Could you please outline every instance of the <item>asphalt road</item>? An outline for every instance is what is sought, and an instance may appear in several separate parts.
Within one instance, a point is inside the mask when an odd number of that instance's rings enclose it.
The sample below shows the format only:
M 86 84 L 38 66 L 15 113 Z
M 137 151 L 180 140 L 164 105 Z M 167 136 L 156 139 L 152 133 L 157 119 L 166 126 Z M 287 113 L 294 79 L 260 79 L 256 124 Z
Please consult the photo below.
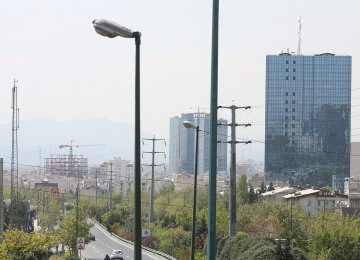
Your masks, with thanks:
M 130 260 L 134 259 L 133 245 L 129 244 L 118 239 L 112 235 L 100 226 L 100 225 L 96 224 L 91 228 L 90 232 L 95 235 L 95 241 L 90 241 L 90 243 L 85 245 L 85 250 L 81 250 L 81 255 L 82 259 L 93 260 L 103 260 L 106 254 L 111 255 L 113 249 L 119 249 L 123 251 L 123 256 L 124 260 Z M 142 250 L 142 260 L 166 259 L 162 257 L 149 252 L 145 250 Z

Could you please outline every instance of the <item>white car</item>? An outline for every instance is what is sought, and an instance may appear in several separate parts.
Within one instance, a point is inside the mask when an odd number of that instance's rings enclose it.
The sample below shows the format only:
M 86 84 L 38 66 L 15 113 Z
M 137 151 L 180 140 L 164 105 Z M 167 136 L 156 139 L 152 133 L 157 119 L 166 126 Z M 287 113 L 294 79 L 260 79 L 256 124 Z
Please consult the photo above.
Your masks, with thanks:
M 111 260 L 123 260 L 123 256 L 122 258 L 123 252 L 121 250 L 117 250 L 113 249 L 113 251 L 110 257 Z

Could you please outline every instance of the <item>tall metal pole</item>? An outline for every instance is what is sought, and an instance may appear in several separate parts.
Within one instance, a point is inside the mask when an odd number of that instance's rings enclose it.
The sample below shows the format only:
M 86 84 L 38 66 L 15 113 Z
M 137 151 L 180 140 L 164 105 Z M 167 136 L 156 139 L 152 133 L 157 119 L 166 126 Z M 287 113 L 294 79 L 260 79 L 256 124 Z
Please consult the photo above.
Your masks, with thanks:
M 76 242 L 79 235 L 79 228 L 78 224 L 79 220 L 79 178 L 78 181 L 76 191 L 76 235 L 75 240 Z M 79 257 L 78 253 L 78 250 L 75 242 L 75 256 Z
M 3 226 L 4 222 L 3 215 L 4 217 L 3 204 L 3 158 L 0 158 L 0 243 L 2 243 L 3 239 Z
M 145 140 L 152 141 L 153 145 L 153 147 L 152 152 L 142 152 L 145 153 L 151 153 L 152 155 L 152 162 L 149 166 L 149 164 L 143 164 L 143 165 L 152 167 L 151 183 L 150 198 L 149 217 L 149 223 L 151 223 L 153 222 L 154 214 L 154 195 L 155 185 L 154 172 L 155 166 L 160 166 L 165 164 L 155 164 L 155 154 L 157 153 L 161 153 L 165 154 L 165 152 L 156 152 L 155 149 L 155 142 L 157 141 L 161 141 L 161 140 L 165 141 L 165 139 L 159 139 L 155 138 L 155 134 L 154 137 L 152 139 L 144 138 L 142 139 Z
M 151 169 L 152 167 L 151 180 L 151 185 L 150 202 L 150 207 L 149 222 L 151 223 L 153 222 L 154 206 L 154 188 L 155 184 L 154 175 L 154 170 L 155 164 L 154 166 L 155 156 L 155 140 L 153 140 L 153 147 L 152 158 L 152 162 Z M 155 134 L 154 137 L 153 139 L 155 139 Z
M 231 109 L 232 115 L 232 122 L 227 126 L 231 126 L 231 141 L 226 143 L 231 143 L 231 153 L 230 176 L 230 183 L 229 206 L 229 236 L 236 236 L 236 143 L 243 143 L 247 144 L 252 142 L 250 141 L 236 141 L 236 126 L 251 126 L 251 124 L 237 124 L 235 115 L 236 109 L 248 109 L 252 107 L 248 106 L 240 107 L 233 105 L 231 106 L 220 106 L 217 108 L 222 108 Z M 224 125 L 222 122 L 217 125 Z
M 111 161 L 110 166 L 110 177 L 109 192 L 109 209 L 112 209 L 112 179 L 113 181 L 112 177 L 112 173 L 113 173 L 112 167 L 113 163 Z
M 191 260 L 194 260 L 195 250 L 195 237 L 196 223 L 196 219 L 197 199 L 197 182 L 198 162 L 198 144 L 199 126 L 197 126 L 196 129 L 196 136 L 195 155 L 194 175 L 193 200 L 193 204 L 192 221 L 192 228 L 191 247 Z
M 14 79 L 14 84 L 12 90 L 12 146 L 11 169 L 11 209 L 10 226 L 14 225 L 13 221 L 15 217 L 16 213 L 14 212 L 17 210 L 18 188 L 18 138 L 17 131 L 19 127 L 19 110 L 17 106 L 17 89 L 16 84 L 18 81 Z M 16 197 L 15 194 L 15 177 L 16 179 Z
M 290 237 L 290 241 L 292 240 L 293 228 L 292 229 L 293 219 L 292 207 L 293 205 L 293 195 L 295 194 L 291 194 L 291 205 L 290 209 L 291 213 L 290 226 L 290 233 L 291 231 Z
M 134 157 L 135 171 L 134 185 L 135 195 L 135 200 L 134 204 L 135 212 L 135 223 L 134 256 L 134 260 L 141 260 L 142 257 L 141 252 L 141 167 L 141 153 L 140 140 L 141 136 L 140 131 L 140 52 L 141 36 L 140 32 L 134 32 L 135 42 L 136 47 L 135 70 L 135 153 Z
M 216 254 L 216 192 L 217 170 L 217 114 L 218 92 L 218 47 L 219 13 L 219 0 L 213 0 L 212 29 L 212 41 L 211 64 L 211 92 L 210 115 L 210 162 L 209 177 L 208 200 L 208 240 L 207 251 L 209 260 L 215 260 Z
M 97 179 L 98 175 L 98 170 L 97 168 L 95 173 L 96 177 L 95 175 L 96 182 L 95 186 L 96 190 L 95 193 L 96 201 L 96 205 L 97 207 L 98 199 L 98 185 L 97 187 L 98 183 Z
M 230 190 L 229 211 L 229 236 L 234 236 L 236 233 L 236 134 L 235 113 L 235 106 L 232 106 L 232 114 L 231 135 L 231 154 L 230 175 Z

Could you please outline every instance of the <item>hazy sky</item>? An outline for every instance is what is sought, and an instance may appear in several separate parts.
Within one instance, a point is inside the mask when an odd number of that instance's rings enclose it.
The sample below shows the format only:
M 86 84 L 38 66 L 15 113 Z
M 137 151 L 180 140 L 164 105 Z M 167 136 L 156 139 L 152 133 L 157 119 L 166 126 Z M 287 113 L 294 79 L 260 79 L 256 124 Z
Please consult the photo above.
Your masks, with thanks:
M 177 1 L 167 0 L 75 1 L 14 1 L 2 1 L 0 12 L 1 35 L 0 46 L 0 123 L 11 122 L 11 91 L 14 77 L 18 80 L 18 98 L 21 120 L 29 120 L 40 117 L 58 120 L 85 119 L 104 117 L 119 122 L 134 123 L 134 61 L 135 45 L 133 39 L 116 38 L 112 39 L 101 37 L 93 30 L 92 19 L 103 18 L 115 21 L 124 26 L 142 32 L 141 59 L 141 90 L 142 128 L 147 132 L 154 133 L 157 137 L 168 138 L 170 117 L 186 112 L 195 112 L 199 106 L 202 111 L 208 111 L 210 106 L 210 69 L 212 0 L 185 0 Z M 228 0 L 220 2 L 219 63 L 219 105 L 231 105 L 233 101 L 237 106 L 250 105 L 254 107 L 251 111 L 237 113 L 238 122 L 253 122 L 253 127 L 246 129 L 238 129 L 238 137 L 260 140 L 264 140 L 265 101 L 265 56 L 287 50 L 296 51 L 298 39 L 298 19 L 302 16 L 302 53 L 311 55 L 326 52 L 332 52 L 338 55 L 349 55 L 353 56 L 352 85 L 352 130 L 352 141 L 360 139 L 360 128 L 359 106 L 360 102 L 360 79 L 359 75 L 360 63 L 360 4 L 358 0 L 293 0 L 257 0 L 249 1 Z M 254 143 L 243 148 L 238 146 L 240 159 L 254 158 L 261 161 L 263 145 Z M 219 117 L 230 118 L 230 111 L 220 110 Z

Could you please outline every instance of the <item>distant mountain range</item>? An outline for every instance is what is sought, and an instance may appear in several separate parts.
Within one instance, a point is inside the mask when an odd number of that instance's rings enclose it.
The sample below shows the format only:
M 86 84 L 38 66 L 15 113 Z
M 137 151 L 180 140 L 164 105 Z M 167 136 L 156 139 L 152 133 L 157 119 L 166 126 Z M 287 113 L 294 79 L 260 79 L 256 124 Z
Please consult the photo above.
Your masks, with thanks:
M 74 147 L 73 153 L 77 155 L 82 155 L 89 159 L 89 165 L 101 162 L 106 159 L 111 159 L 115 156 L 119 156 L 123 159 L 133 160 L 134 146 L 134 126 L 128 124 L 115 122 L 110 120 L 101 118 L 102 119 L 58 121 L 47 119 L 36 119 L 29 121 L 21 121 L 18 133 L 18 152 L 19 164 L 39 165 L 41 155 L 43 164 L 43 158 L 50 157 L 51 154 L 69 154 L 69 148 L 58 149 L 60 144 L 70 144 L 72 139 L 74 145 L 84 145 L 103 144 L 106 146 L 94 146 Z M 0 124 L 0 157 L 4 157 L 5 169 L 9 168 L 8 164 L 11 160 L 11 147 L 12 143 L 11 124 Z M 150 135 L 142 132 L 142 136 L 149 137 Z

